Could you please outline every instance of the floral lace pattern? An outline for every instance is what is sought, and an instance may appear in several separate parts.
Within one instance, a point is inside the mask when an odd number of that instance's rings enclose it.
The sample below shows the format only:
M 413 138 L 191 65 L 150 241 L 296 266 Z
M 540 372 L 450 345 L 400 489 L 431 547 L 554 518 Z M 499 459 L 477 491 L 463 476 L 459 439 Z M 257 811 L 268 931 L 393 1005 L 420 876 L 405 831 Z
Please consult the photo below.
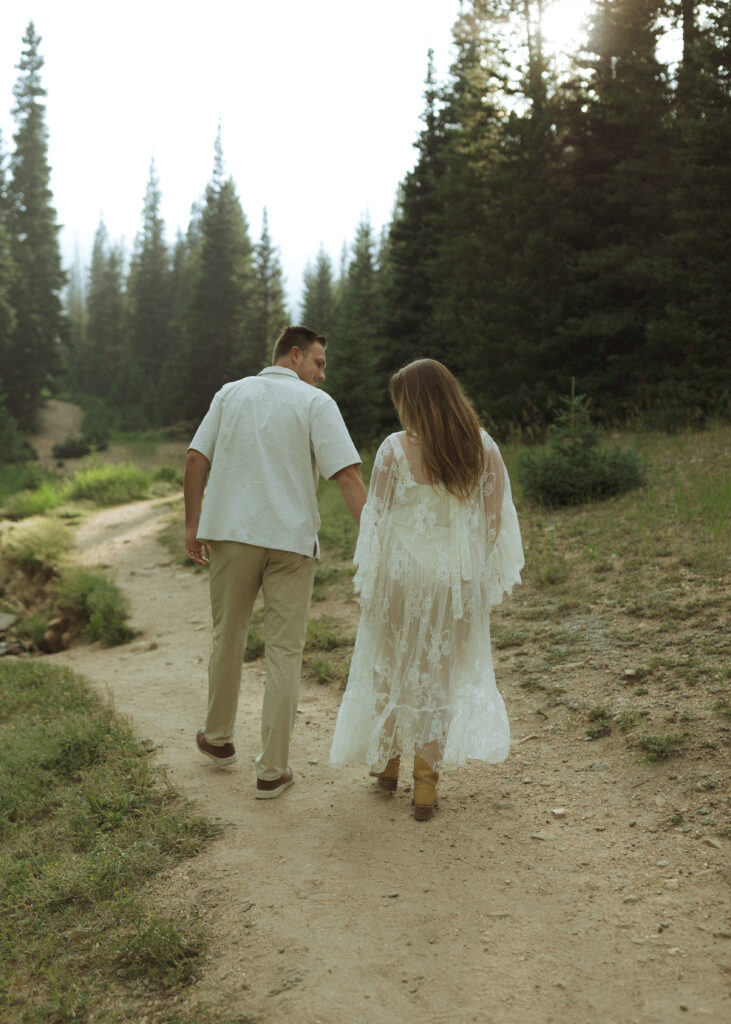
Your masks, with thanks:
M 331 751 L 331 764 L 362 763 L 380 771 L 391 756 L 420 754 L 435 768 L 444 761 L 461 764 L 471 758 L 496 763 L 506 758 L 511 739 L 503 700 L 496 687 L 490 645 L 489 610 L 520 581 L 523 552 L 509 481 L 497 445 L 483 432 L 485 462 L 479 488 L 464 502 L 442 488 L 416 482 L 424 477 L 418 454 L 408 456 L 399 434 L 389 435 L 377 453 L 354 559 L 356 564 L 355 589 L 361 596 L 362 613 L 347 687 L 339 713 Z

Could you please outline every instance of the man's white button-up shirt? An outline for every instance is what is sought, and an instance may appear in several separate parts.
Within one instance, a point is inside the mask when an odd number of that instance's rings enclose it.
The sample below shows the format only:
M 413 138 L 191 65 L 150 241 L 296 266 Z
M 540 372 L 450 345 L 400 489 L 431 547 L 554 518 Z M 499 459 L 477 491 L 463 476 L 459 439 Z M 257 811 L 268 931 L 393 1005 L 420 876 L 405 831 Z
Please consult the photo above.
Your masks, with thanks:
M 318 474 L 328 479 L 340 470 L 361 461 L 336 404 L 329 395 L 302 381 L 293 370 L 274 365 L 257 374 L 225 385 L 217 392 L 189 447 L 204 454 L 211 464 L 198 532 L 198 539 L 235 541 L 312 556 L 320 554 L 317 534 L 320 524 L 316 495 Z

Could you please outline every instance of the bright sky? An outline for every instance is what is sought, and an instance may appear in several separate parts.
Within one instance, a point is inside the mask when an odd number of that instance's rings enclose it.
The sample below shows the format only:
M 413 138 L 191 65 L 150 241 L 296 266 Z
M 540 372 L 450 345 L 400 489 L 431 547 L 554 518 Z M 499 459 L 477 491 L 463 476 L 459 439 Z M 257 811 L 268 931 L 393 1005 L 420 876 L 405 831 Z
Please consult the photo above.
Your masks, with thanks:
M 63 230 L 61 238 L 65 263 L 72 263 L 76 249 L 87 266 L 94 234 L 102 216 L 113 240 L 123 240 L 128 254 L 138 231 L 151 158 L 155 157 L 169 242 L 188 225 L 191 204 L 202 196 L 212 172 L 214 143 L 220 119 L 226 173 L 234 178 L 254 242 L 259 238 L 263 207 L 268 209 L 270 233 L 280 251 L 293 318 L 297 319 L 303 269 L 323 244 L 337 268 L 343 244 L 351 244 L 360 218 L 367 211 L 377 232 L 390 220 L 397 186 L 414 163 L 428 48 L 434 48 L 438 77 L 445 78 L 451 55 L 451 28 L 459 10 L 458 0 L 214 0 L 204 4 L 181 0 L 127 0 L 122 5 L 86 0 L 3 0 L 0 11 L 0 126 L 4 156 L 12 150 L 12 96 L 25 28 L 32 19 L 41 38 L 54 201 Z M 589 0 L 557 0 L 545 28 L 559 46 L 576 33 Z

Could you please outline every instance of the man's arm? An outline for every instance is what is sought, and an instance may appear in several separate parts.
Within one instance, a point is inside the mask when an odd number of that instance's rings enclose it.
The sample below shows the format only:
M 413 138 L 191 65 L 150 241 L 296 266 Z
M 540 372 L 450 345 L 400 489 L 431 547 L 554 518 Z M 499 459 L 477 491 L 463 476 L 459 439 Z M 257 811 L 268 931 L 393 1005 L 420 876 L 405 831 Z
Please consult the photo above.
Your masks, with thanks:
M 210 463 L 207 457 L 195 449 L 190 449 L 187 454 L 183 484 L 185 508 L 185 551 L 188 558 L 200 565 L 206 565 L 210 553 L 208 545 L 197 540 L 197 534 L 205 486 L 210 467 Z
M 359 465 L 355 464 L 346 467 L 335 473 L 331 479 L 337 481 L 345 504 L 353 516 L 357 524 L 360 524 L 361 513 L 367 498 L 367 493 L 361 478 Z

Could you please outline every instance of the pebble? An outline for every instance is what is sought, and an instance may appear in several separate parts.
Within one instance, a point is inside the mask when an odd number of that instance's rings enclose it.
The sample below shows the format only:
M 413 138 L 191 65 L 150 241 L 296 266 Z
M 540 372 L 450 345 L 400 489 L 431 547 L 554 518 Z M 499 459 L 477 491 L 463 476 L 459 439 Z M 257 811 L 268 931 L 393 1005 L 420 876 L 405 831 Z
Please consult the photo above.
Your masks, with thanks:
M 703 843 L 708 846 L 714 849 L 722 849 L 722 844 L 718 841 L 710 837 L 703 838 Z
M 562 819 L 566 817 L 567 813 L 566 809 L 563 807 L 553 808 L 551 813 L 555 818 Z

